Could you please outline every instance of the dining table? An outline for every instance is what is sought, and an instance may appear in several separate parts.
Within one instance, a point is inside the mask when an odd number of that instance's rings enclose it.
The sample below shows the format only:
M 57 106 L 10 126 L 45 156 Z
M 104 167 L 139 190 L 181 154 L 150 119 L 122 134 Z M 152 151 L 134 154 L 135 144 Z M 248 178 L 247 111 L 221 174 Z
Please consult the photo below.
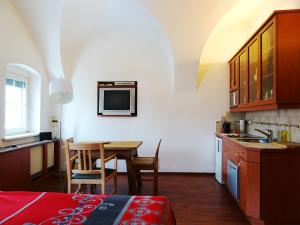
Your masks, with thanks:
M 133 169 L 132 164 L 132 158 L 138 156 L 138 149 L 143 143 L 143 141 L 105 141 L 104 147 L 105 153 L 110 154 L 116 154 L 118 160 L 126 160 L 127 177 L 128 181 L 128 191 L 129 195 L 136 195 L 137 193 L 137 180 L 136 173 Z M 103 141 L 80 141 L 79 143 L 84 144 L 88 144 L 86 143 L 92 144 L 103 143 Z

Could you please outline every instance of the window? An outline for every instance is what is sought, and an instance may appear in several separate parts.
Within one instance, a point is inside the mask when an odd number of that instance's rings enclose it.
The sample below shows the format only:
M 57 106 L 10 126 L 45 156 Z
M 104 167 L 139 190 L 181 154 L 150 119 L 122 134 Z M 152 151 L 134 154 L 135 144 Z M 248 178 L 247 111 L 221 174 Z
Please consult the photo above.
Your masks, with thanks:
M 6 135 L 13 135 L 28 133 L 28 78 L 24 76 L 9 75 L 6 77 L 5 94 L 5 131 Z

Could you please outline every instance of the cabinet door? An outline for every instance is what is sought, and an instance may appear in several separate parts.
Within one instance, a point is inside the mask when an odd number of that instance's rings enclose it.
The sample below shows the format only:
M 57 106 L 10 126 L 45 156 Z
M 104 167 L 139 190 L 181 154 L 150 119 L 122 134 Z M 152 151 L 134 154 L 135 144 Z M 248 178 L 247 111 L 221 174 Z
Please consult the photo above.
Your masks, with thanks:
M 239 97 L 239 103 L 242 104 L 246 104 L 248 101 L 248 82 L 247 63 L 247 51 L 245 50 L 240 54 L 239 59 Z
M 230 64 L 230 91 L 234 91 L 237 90 L 238 74 L 239 67 L 238 66 L 238 58 L 234 59 Z
M 239 176 L 240 180 L 240 194 L 239 203 L 241 208 L 246 215 L 247 211 L 247 163 L 245 160 L 241 159 L 240 158 L 239 167 L 239 172 L 240 172 Z
M 274 76 L 275 54 L 275 48 L 274 50 L 275 42 L 275 33 L 274 22 L 270 22 L 262 32 L 260 35 L 260 41 L 261 49 L 260 47 L 261 63 L 261 99 L 264 100 L 270 100 L 274 99 L 274 80 L 275 76 Z
M 235 82 L 234 79 L 234 74 L 235 76 L 234 69 L 234 61 L 230 63 L 230 90 L 232 90 L 235 84 L 233 83 Z
M 245 159 L 240 158 L 239 167 L 240 165 L 240 203 L 239 201 L 240 206 L 246 215 L 250 216 L 254 218 L 260 218 L 260 164 L 250 162 L 243 160 Z
M 239 62 L 237 57 L 234 61 L 234 90 L 237 90 L 238 84 L 239 67 Z
M 259 93 L 258 78 L 258 64 L 259 60 L 258 59 L 259 55 L 258 44 L 258 40 L 256 37 L 253 42 L 249 45 L 248 49 L 249 59 L 248 67 L 249 79 L 249 103 L 253 103 L 260 99 Z
M 30 180 L 30 150 L 28 149 L 19 149 L 19 150 L 3 153 L 0 154 L 0 175 L 1 179 L 0 184 L 0 190 L 10 190 L 8 191 L 17 190 L 21 190 L 25 188 L 29 184 Z
M 228 156 L 228 150 L 223 144 L 222 159 L 222 174 L 223 182 L 226 183 L 227 183 L 227 160 L 229 159 Z

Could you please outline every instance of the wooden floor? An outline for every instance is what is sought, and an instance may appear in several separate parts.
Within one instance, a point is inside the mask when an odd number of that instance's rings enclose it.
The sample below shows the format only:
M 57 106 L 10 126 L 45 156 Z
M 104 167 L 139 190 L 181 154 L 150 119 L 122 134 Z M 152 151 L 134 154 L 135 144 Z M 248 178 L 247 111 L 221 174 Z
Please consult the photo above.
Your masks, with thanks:
M 222 186 L 217 183 L 212 175 L 179 175 L 161 174 L 159 177 L 159 194 L 166 196 L 170 199 L 177 221 L 177 225 L 249 225 L 242 213 L 235 203 L 227 190 Z M 45 191 L 64 192 L 64 179 L 50 177 L 39 181 L 36 181 L 27 189 L 33 191 Z M 125 175 L 118 175 L 118 194 L 128 194 L 127 184 L 127 180 Z M 142 194 L 145 195 L 152 195 L 152 182 L 144 182 Z M 84 191 L 91 190 L 87 186 Z M 97 193 L 99 193 L 100 189 L 96 189 Z M 108 185 L 108 189 L 111 189 L 110 185 Z

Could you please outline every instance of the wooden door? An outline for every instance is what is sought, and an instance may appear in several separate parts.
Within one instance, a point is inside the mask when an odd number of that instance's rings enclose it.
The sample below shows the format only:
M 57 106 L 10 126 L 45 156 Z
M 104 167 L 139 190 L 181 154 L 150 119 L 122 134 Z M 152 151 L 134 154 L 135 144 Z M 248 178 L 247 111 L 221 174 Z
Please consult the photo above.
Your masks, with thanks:
M 248 84 L 249 92 L 249 103 L 255 103 L 255 102 L 260 100 L 260 96 L 259 81 L 259 56 L 258 39 L 257 37 L 249 44 L 248 51 L 248 68 L 249 86 Z
M 1 179 L 0 186 L 0 190 L 12 191 L 15 190 L 21 190 L 23 189 L 29 184 L 30 180 L 30 150 L 28 149 L 18 149 L 20 150 L 6 152 L 0 154 L 0 175 Z
M 247 162 L 244 160 L 240 158 L 239 167 L 240 189 L 240 194 L 239 203 L 241 208 L 246 215 L 247 211 Z
M 248 82 L 247 63 L 247 50 L 243 50 L 239 56 L 239 103 L 240 105 L 247 104 L 248 102 Z
M 235 73 L 234 68 L 235 70 L 234 66 L 234 62 L 233 60 L 230 64 L 230 91 L 232 91 L 235 84 L 234 85 L 235 80 L 234 82 L 234 76 L 235 75 L 234 71 Z
M 223 143 L 222 156 L 222 177 L 225 184 L 227 183 L 227 160 L 229 159 L 228 154 L 228 148 L 225 147 Z
M 260 57 L 261 63 L 260 61 L 261 67 L 261 85 L 260 89 L 261 91 L 261 99 L 265 101 L 272 100 L 274 99 L 275 93 L 275 38 L 275 27 L 274 20 L 271 21 L 271 22 L 267 24 L 260 34 Z
M 238 58 L 235 58 L 230 64 L 230 91 L 235 91 L 237 90 L 238 78 L 239 67 L 238 66 Z
M 234 61 L 234 71 L 235 71 L 234 75 L 234 79 L 235 83 L 233 84 L 235 84 L 233 90 L 237 90 L 238 89 L 239 75 L 239 65 L 238 56 Z

